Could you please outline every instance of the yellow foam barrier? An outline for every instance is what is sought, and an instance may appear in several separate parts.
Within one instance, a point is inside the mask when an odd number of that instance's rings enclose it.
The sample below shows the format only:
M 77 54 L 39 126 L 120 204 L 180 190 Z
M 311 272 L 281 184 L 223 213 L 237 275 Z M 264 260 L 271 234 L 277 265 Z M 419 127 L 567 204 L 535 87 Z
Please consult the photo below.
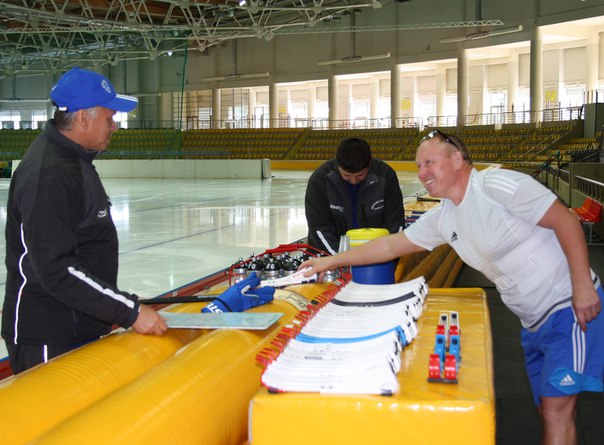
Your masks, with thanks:
M 60 422 L 135 379 L 173 354 L 185 345 L 201 335 L 203 331 L 183 330 L 171 330 L 165 335 L 160 337 L 139 335 L 131 331 L 115 333 L 18 375 L 6 379 L 0 382 L 0 431 L 2 431 L 2 443 L 14 445 L 25 443 L 45 432 Z M 188 310 L 199 310 L 200 304 L 180 306 L 188 306 Z M 183 311 L 182 307 L 174 310 Z
M 247 436 L 247 419 L 249 400 L 259 390 L 261 367 L 255 362 L 256 354 L 270 342 L 278 332 L 298 314 L 300 304 L 305 305 L 315 296 L 331 285 L 318 284 L 290 286 L 287 290 L 277 290 L 276 299 L 271 304 L 255 308 L 251 312 L 281 312 L 285 315 L 271 328 L 264 331 L 220 330 L 172 330 L 164 337 L 142 336 L 131 333 L 115 334 L 11 379 L 0 390 L 2 426 L 4 430 L 3 440 L 14 445 L 31 442 L 50 444 L 145 443 L 196 443 L 224 445 L 243 443 Z M 170 310 L 181 312 L 198 312 L 203 304 L 181 304 Z M 164 345 L 174 343 L 173 337 L 195 341 L 182 341 L 170 348 Z M 166 349 L 154 354 L 148 352 L 157 349 L 158 344 Z M 29 431 L 25 432 L 22 426 L 29 425 Z M 12 424 L 19 425 L 15 432 Z
M 492 347 L 488 309 L 484 292 L 480 289 L 432 289 L 427 298 L 426 309 L 418 323 L 418 336 L 402 353 L 402 365 L 398 376 L 400 385 L 399 393 L 391 396 L 318 394 L 314 393 L 290 393 L 272 394 L 264 389 L 260 390 L 252 400 L 250 408 L 250 443 L 254 445 L 306 445 L 310 443 L 336 445 L 376 444 L 385 445 L 415 444 L 428 445 L 487 445 L 495 443 L 495 400 L 493 382 Z M 434 348 L 439 313 L 448 311 L 459 311 L 461 334 L 461 362 L 457 384 L 427 382 L 429 357 Z
M 285 314 L 273 327 L 265 331 L 221 330 L 210 331 L 181 349 L 177 353 L 148 371 L 135 380 L 101 399 L 89 407 L 70 417 L 47 433 L 36 439 L 35 444 L 133 444 L 202 443 L 206 445 L 238 445 L 246 441 L 247 433 L 248 402 L 259 389 L 261 368 L 255 361 L 256 354 L 298 313 L 298 309 L 286 302 L 275 300 L 272 304 L 252 309 L 251 312 L 281 312 Z M 315 285 L 320 288 L 326 285 Z
M 271 159 L 271 170 L 298 170 L 302 171 L 307 170 L 314 170 L 326 162 L 326 159 L 320 160 L 281 160 Z M 388 160 L 386 161 L 395 171 L 406 172 L 417 172 L 417 167 L 413 161 L 394 161 Z M 335 152 L 335 146 L 334 148 L 334 154 Z

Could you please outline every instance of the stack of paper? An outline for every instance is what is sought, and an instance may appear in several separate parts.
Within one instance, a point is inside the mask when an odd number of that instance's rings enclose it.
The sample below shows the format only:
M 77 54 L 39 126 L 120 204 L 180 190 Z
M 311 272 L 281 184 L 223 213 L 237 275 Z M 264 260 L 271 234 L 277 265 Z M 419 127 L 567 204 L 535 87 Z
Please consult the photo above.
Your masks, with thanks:
M 279 356 L 268 365 L 262 377 L 262 383 L 271 390 L 282 391 L 338 393 L 394 394 L 398 389 L 397 374 L 400 368 L 400 351 L 417 336 L 416 321 L 422 312 L 424 300 L 428 290 L 425 280 L 421 277 L 407 282 L 390 285 L 366 285 L 350 282 L 340 290 L 332 301 L 324 306 L 300 331 L 298 335 L 287 344 Z

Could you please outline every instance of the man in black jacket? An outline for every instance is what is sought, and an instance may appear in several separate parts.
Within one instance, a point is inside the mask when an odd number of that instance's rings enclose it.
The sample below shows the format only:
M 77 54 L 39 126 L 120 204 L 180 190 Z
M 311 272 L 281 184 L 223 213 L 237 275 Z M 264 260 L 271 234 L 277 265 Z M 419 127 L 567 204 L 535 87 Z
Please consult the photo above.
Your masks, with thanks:
M 360 228 L 385 228 L 394 233 L 402 230 L 404 218 L 403 199 L 396 172 L 383 161 L 372 159 L 370 146 L 365 140 L 358 138 L 348 138 L 341 141 L 336 152 L 336 158 L 325 163 L 312 173 L 308 183 L 305 199 L 305 207 L 307 222 L 309 228 L 308 241 L 310 245 L 333 255 L 338 251 L 340 239 L 349 229 Z
M 118 255 L 117 231 L 111 217 L 110 202 L 92 162 L 98 153 L 107 149 L 112 134 L 117 128 L 113 118 L 116 111 L 128 112 L 137 105 L 137 98 L 117 94 L 108 79 L 92 71 L 74 68 L 61 77 L 49 94 L 57 110 L 40 135 L 30 146 L 12 177 L 7 205 L 6 246 L 7 284 L 2 316 L 2 336 L 6 343 L 13 372 L 20 372 L 109 333 L 114 323 L 125 328 L 132 327 L 137 333 L 162 335 L 168 328 L 162 317 L 150 307 L 139 304 L 138 296 L 117 289 Z

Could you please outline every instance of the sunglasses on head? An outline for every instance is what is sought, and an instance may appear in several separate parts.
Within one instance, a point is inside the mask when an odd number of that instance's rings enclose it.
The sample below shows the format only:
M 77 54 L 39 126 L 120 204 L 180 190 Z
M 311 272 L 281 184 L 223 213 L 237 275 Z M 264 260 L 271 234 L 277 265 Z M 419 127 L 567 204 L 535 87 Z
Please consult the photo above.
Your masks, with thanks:
M 468 164 L 472 165 L 472 161 L 466 147 L 462 144 L 460 145 L 456 142 L 449 136 L 441 131 L 437 129 L 435 129 L 422 138 L 420 144 L 427 140 L 434 138 L 438 136 L 448 143 L 452 145 L 461 153 L 462 157 Z
M 457 150 L 462 151 L 458 145 L 446 134 L 437 129 L 435 129 L 422 138 L 421 142 L 431 139 L 437 136 L 439 136 L 447 142 L 453 145 Z

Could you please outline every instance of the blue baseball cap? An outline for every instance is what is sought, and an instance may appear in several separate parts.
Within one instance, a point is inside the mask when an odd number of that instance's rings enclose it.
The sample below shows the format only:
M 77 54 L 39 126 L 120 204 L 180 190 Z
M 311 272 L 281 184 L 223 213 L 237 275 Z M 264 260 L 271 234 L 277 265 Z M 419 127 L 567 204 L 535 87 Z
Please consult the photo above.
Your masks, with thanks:
M 117 94 L 111 82 L 105 77 L 97 72 L 75 67 L 62 76 L 51 90 L 50 96 L 57 107 L 59 111 L 73 112 L 98 106 L 104 107 L 115 111 L 128 112 L 134 109 L 138 102 L 138 98 L 131 96 Z

